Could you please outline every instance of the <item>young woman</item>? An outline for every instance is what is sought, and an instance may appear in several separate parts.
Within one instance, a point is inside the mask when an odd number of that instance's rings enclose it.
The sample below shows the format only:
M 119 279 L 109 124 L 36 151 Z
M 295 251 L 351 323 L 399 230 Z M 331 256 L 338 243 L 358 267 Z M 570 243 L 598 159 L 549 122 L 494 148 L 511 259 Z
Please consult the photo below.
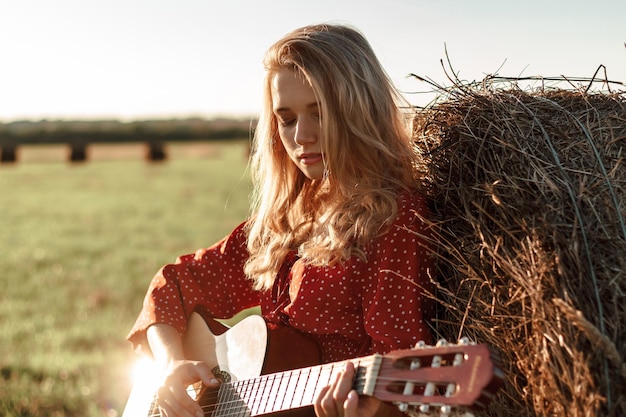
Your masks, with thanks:
M 184 392 L 189 383 L 202 380 L 207 385 L 218 384 L 205 363 L 185 360 L 181 339 L 193 311 L 207 318 L 227 318 L 244 309 L 260 305 L 265 321 L 294 328 L 316 342 L 323 363 L 410 347 L 420 340 L 430 341 L 427 322 L 433 310 L 425 294 L 432 264 L 428 248 L 429 230 L 421 219 L 428 214 L 426 203 L 420 195 L 409 131 L 398 103 L 402 102 L 365 38 L 352 28 L 330 24 L 304 27 L 285 36 L 268 50 L 264 63 L 267 71 L 264 110 L 254 136 L 251 164 L 254 188 L 251 216 L 223 240 L 210 247 L 179 258 L 175 264 L 164 266 L 152 280 L 141 312 L 128 338 L 138 348 L 169 365 L 157 401 L 166 416 L 202 416 L 199 405 Z M 354 368 L 349 364 L 339 378 L 320 393 L 313 406 L 318 417 L 382 415 L 400 413 L 397 409 L 371 397 L 358 397 L 349 385 Z

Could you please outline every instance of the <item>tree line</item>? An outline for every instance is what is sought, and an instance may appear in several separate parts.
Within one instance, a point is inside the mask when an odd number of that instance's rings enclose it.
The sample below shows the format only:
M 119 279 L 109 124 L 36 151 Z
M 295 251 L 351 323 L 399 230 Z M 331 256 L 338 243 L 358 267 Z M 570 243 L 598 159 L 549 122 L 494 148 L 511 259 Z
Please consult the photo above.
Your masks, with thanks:
M 248 138 L 257 122 L 253 119 L 229 119 L 225 118 L 215 119 L 188 118 L 186 119 L 154 120 L 145 120 L 125 122 L 116 120 L 73 121 L 59 120 L 17 121 L 4 123 L 0 122 L 0 145 L 13 146 L 24 144 L 92 143 L 147 142 L 201 141 L 237 139 Z

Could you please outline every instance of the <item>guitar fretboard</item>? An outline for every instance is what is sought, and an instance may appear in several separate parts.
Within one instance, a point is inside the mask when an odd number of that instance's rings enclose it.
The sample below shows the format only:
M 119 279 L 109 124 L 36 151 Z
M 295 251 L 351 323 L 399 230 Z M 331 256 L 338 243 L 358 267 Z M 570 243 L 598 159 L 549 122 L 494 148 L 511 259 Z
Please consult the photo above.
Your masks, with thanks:
M 336 375 L 344 370 L 346 362 L 339 362 L 330 364 L 271 374 L 248 380 L 225 383 L 216 389 L 208 391 L 203 397 L 201 401 L 207 417 L 249 417 L 289 410 L 313 405 L 315 399 L 322 388 L 332 383 Z M 360 394 L 370 394 L 375 382 L 382 357 L 378 355 L 374 355 L 353 361 L 356 367 L 356 373 L 354 383 L 354 389 Z

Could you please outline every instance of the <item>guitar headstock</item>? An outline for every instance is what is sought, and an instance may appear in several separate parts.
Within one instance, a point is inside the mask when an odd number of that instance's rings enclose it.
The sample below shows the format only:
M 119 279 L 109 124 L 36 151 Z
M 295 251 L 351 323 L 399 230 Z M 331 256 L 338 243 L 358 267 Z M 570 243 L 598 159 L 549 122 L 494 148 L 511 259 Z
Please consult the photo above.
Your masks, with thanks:
M 498 360 L 487 345 L 469 343 L 468 339 L 463 339 L 457 344 L 451 344 L 441 341 L 435 346 L 427 346 L 421 343 L 412 349 L 395 351 L 385 355 L 382 361 L 373 395 L 381 400 L 395 403 L 404 411 L 414 410 L 420 413 L 447 415 L 454 411 L 474 410 L 486 407 L 503 384 L 504 376 L 498 365 Z

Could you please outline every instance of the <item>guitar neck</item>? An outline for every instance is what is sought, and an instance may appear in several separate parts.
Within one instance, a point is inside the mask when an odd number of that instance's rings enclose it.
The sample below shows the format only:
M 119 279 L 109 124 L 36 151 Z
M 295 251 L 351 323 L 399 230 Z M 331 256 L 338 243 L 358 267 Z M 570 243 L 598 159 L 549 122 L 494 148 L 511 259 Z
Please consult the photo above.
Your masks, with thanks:
M 205 408 L 205 415 L 213 417 L 224 417 L 255 416 L 296 409 L 313 405 L 315 399 L 321 389 L 331 383 L 337 374 L 345 369 L 346 361 L 323 365 L 265 375 L 252 379 L 221 384 L 218 389 L 206 393 L 201 403 L 207 404 Z M 359 394 L 372 395 L 382 355 L 372 355 L 367 357 L 352 360 L 356 368 L 354 388 Z

